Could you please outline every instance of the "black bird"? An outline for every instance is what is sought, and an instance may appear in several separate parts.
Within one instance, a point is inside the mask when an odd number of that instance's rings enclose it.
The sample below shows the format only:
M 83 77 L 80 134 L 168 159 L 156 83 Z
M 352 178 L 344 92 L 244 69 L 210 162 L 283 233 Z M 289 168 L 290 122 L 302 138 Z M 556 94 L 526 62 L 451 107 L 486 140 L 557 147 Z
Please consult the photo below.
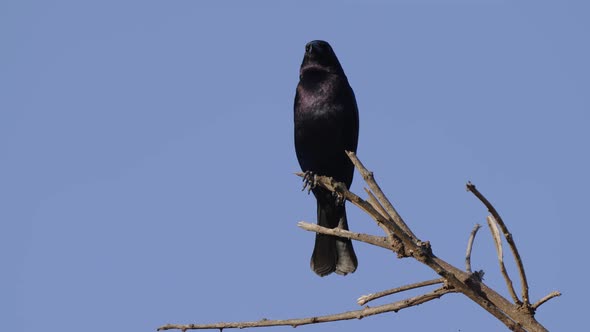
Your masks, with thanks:
M 353 179 L 354 167 L 344 150 L 356 152 L 357 148 L 359 126 L 358 111 L 354 93 L 337 57 L 329 44 L 324 41 L 316 40 L 308 43 L 305 47 L 305 53 L 300 70 L 300 79 L 296 91 L 294 106 L 295 147 L 298 160 L 302 170 L 309 175 L 313 174 L 332 177 L 336 180 L 343 183 L 349 188 Z M 315 247 L 311 259 L 311 268 L 317 275 L 324 276 L 333 272 L 342 275 L 354 272 L 358 264 L 351 240 L 316 233 Z M 344 202 L 327 190 L 312 185 L 312 191 L 317 201 L 317 223 L 322 227 L 348 229 L 346 213 Z

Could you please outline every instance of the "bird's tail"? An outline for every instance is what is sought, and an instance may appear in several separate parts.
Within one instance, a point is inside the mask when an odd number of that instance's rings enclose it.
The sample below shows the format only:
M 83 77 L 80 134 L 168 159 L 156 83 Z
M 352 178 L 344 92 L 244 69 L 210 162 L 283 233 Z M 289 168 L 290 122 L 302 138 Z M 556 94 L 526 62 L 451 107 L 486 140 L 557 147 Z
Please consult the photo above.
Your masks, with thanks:
M 311 267 L 314 272 L 320 276 L 324 276 L 334 272 L 341 275 L 345 275 L 356 270 L 358 263 L 352 244 L 351 240 L 323 234 L 316 234 L 315 245 L 311 260 Z M 334 202 L 325 203 L 318 200 L 317 209 L 317 213 L 318 225 L 329 228 L 340 228 L 348 231 L 346 212 L 344 204 L 341 205 Z

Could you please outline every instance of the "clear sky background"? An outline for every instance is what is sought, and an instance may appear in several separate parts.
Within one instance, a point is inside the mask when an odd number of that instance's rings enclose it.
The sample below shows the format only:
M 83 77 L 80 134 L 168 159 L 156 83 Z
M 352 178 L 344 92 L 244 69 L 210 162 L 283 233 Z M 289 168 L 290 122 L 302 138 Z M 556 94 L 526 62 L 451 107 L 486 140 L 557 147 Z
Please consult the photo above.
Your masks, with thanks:
M 315 235 L 296 228 L 298 220 L 315 222 L 315 200 L 300 191 L 301 180 L 292 174 L 299 170 L 293 146 L 293 100 L 306 41 L 321 39 L 331 42 L 355 91 L 360 111 L 359 157 L 371 169 L 404 218 L 421 239 L 431 241 L 435 254 L 462 268 L 467 238 L 475 222 L 485 224 L 486 210 L 463 186 L 470 179 L 496 205 L 515 237 L 527 268 L 533 302 L 555 289 L 565 294 L 539 308 L 537 319 L 552 331 L 573 331 L 586 324 L 588 248 L 590 81 L 590 6 L 587 1 L 455 1 L 257 1 L 19 1 L 0 3 L 0 324 L 3 331 L 153 331 L 164 323 L 197 323 L 302 317 L 357 309 L 356 298 L 364 294 L 436 277 L 428 268 L 408 259 L 402 261 L 384 250 L 355 242 L 360 267 L 354 275 L 318 277 L 308 268 Z M 503 331 L 503 324 L 460 294 L 450 296 L 404 311 L 361 320 L 302 327 L 306 331 Z M 507 296 L 487 227 L 478 234 L 473 256 L 473 268 L 486 270 L 485 282 Z M 381 235 L 381 231 L 368 217 L 349 205 L 351 230 Z M 363 184 L 357 172 L 352 189 L 361 195 Z M 508 264 L 514 281 L 519 286 L 514 264 Z M 401 299 L 398 295 L 378 303 Z

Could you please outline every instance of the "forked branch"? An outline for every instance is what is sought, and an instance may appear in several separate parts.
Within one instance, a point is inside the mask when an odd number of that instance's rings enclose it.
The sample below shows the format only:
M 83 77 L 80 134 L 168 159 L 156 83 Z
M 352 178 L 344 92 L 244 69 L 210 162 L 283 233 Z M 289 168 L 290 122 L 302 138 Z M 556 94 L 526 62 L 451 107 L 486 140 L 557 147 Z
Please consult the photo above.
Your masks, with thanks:
M 286 326 L 297 327 L 303 325 L 322 323 L 346 320 L 357 319 L 389 312 L 396 312 L 403 309 L 419 305 L 439 298 L 445 294 L 453 292 L 452 290 L 441 287 L 431 292 L 388 304 L 372 307 L 366 307 L 359 310 L 351 311 L 330 315 L 302 318 L 297 319 L 275 320 L 262 319 L 258 321 L 246 322 L 236 322 L 205 324 L 187 324 L 183 325 L 177 324 L 170 324 L 159 327 L 157 331 L 176 329 L 184 331 L 188 330 L 205 329 L 219 329 L 236 328 L 240 329 L 257 327 Z
M 393 251 L 400 258 L 411 257 L 431 268 L 440 278 L 395 288 L 363 296 L 357 302 L 362 305 L 374 299 L 412 289 L 443 283 L 443 286 L 433 291 L 389 304 L 331 315 L 283 320 L 271 320 L 263 319 L 259 321 L 206 324 L 191 324 L 183 325 L 171 324 L 160 327 L 158 330 L 178 329 L 184 331 L 192 329 L 213 329 L 282 326 L 296 326 L 319 323 L 361 318 L 382 313 L 399 310 L 424 303 L 440 297 L 448 293 L 461 293 L 490 313 L 513 331 L 548 331 L 534 318 L 535 310 L 549 299 L 559 296 L 559 292 L 550 293 L 532 306 L 529 301 L 528 286 L 523 264 L 515 243 L 504 222 L 490 202 L 469 182 L 466 187 L 488 208 L 492 216 L 489 227 L 495 228 L 497 223 L 505 237 L 516 261 L 522 286 L 522 302 L 519 301 L 503 264 L 501 244 L 499 232 L 495 235 L 499 259 L 513 302 L 509 301 L 482 281 L 483 272 L 471 272 L 471 253 L 473 244 L 479 225 L 472 230 L 465 259 L 467 272 L 460 269 L 435 256 L 429 242 L 420 240 L 407 225 L 376 182 L 372 172 L 368 171 L 353 152 L 347 152 L 349 157 L 363 177 L 369 188 L 365 190 L 368 196 L 366 200 L 349 191 L 344 184 L 335 181 L 331 178 L 322 176 L 314 176 L 314 184 L 335 193 L 358 207 L 370 216 L 384 232 L 386 236 L 377 236 L 338 229 L 331 229 L 308 223 L 300 222 L 298 226 L 309 231 L 360 241 Z M 300 172 L 298 176 L 306 176 Z
M 508 243 L 515 260 L 518 270 L 522 287 L 522 301 L 525 306 L 530 306 L 529 295 L 529 288 L 523 263 L 515 243 L 512 236 L 503 220 L 495 208 L 487 199 L 487 198 L 476 189 L 475 185 L 470 182 L 468 182 L 466 186 L 468 191 L 472 192 L 486 207 L 493 217 L 502 231 Z
M 509 276 L 504 263 L 503 250 L 502 242 L 495 218 L 492 216 L 487 216 L 487 222 L 489 227 L 493 238 L 497 253 L 497 256 L 500 267 L 501 272 L 505 280 L 506 285 L 513 300 L 513 302 L 519 305 L 523 303 L 518 299 L 518 298 L 514 289 L 512 281 Z

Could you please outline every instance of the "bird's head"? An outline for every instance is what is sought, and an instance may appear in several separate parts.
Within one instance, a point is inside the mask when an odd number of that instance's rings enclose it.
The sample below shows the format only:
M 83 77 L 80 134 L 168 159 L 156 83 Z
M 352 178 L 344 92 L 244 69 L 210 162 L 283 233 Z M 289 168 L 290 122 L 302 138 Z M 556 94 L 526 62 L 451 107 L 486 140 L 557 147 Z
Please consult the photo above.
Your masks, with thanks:
M 302 72 L 307 69 L 323 70 L 331 72 L 341 72 L 342 69 L 338 59 L 332 48 L 328 42 L 320 40 L 315 40 L 306 44 L 305 49 L 305 53 L 301 69 Z

